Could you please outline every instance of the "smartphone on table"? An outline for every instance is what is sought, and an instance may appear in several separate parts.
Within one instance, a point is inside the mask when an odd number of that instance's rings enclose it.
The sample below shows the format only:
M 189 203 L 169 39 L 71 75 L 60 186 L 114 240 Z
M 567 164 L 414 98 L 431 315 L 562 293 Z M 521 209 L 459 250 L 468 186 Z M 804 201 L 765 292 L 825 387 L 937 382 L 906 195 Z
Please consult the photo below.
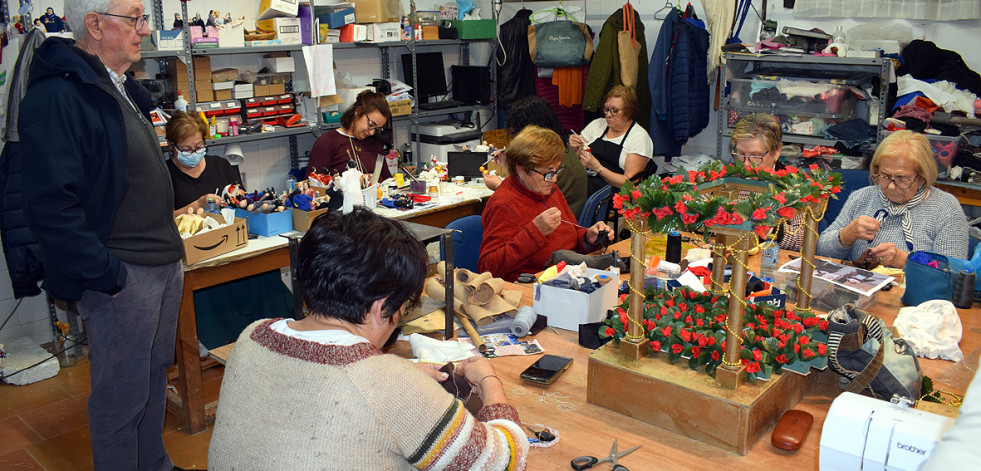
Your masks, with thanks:
M 546 354 L 522 372 L 520 376 L 523 380 L 546 385 L 550 384 L 564 371 L 571 365 L 572 359 L 568 357 Z

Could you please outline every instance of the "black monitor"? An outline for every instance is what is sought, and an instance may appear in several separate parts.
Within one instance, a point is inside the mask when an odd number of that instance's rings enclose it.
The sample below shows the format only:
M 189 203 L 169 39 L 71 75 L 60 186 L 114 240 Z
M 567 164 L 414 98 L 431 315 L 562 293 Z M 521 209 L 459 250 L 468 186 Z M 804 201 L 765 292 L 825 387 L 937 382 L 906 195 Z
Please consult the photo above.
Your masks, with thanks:
M 417 101 L 424 104 L 431 97 L 447 95 L 447 85 L 442 53 L 437 51 L 429 53 L 416 53 L 418 86 L 412 82 L 412 59 L 411 54 L 402 54 L 402 68 L 406 84 L 412 87 Z

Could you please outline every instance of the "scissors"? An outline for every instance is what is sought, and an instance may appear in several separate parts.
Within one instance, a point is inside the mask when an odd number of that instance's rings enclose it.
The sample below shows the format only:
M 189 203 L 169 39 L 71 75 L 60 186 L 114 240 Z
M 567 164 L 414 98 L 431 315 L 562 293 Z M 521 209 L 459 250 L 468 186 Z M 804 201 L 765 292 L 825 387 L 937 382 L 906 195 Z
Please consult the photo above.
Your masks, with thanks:
M 601 459 L 591 456 L 582 456 L 575 458 L 571 461 L 571 465 L 574 470 L 579 471 L 591 468 L 595 465 L 602 462 L 609 461 L 613 464 L 612 471 L 629 471 L 626 467 L 617 463 L 618 458 L 622 457 L 640 448 L 640 445 L 618 453 L 618 444 L 617 439 L 615 439 L 610 452 L 609 456 Z

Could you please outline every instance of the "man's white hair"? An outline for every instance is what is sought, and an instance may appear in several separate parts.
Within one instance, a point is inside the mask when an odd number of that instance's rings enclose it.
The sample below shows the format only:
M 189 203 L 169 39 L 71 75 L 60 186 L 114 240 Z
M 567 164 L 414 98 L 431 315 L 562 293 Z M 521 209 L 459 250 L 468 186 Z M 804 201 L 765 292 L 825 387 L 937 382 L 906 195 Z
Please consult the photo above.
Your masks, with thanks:
M 108 12 L 111 6 L 119 0 L 73 0 L 65 2 L 65 14 L 67 21 L 76 40 L 83 43 L 88 37 L 88 32 L 84 23 L 84 18 L 87 13 L 92 12 L 102 13 L 103 12 Z

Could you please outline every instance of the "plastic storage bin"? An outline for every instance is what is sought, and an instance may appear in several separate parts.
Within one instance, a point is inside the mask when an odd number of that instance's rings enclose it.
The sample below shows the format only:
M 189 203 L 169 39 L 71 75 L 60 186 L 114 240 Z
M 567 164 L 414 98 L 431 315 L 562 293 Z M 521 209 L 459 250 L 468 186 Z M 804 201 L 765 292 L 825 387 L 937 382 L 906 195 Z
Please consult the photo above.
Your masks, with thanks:
M 957 155 L 961 139 L 960 136 L 947 136 L 928 134 L 924 134 L 930 143 L 938 169 L 942 174 L 951 168 L 953 158 Z M 886 131 L 882 134 L 885 136 L 892 134 L 890 131 Z
M 255 78 L 252 84 L 259 85 L 284 84 L 290 82 L 290 73 L 261 73 L 255 74 Z
M 836 118 L 843 120 L 855 118 L 856 102 L 860 99 L 849 86 L 825 82 L 818 82 L 781 78 L 775 80 L 759 78 L 732 78 L 730 82 L 730 104 L 735 108 L 751 108 L 755 110 L 775 114 L 794 114 L 798 113 L 815 114 L 821 113 L 834 114 Z

